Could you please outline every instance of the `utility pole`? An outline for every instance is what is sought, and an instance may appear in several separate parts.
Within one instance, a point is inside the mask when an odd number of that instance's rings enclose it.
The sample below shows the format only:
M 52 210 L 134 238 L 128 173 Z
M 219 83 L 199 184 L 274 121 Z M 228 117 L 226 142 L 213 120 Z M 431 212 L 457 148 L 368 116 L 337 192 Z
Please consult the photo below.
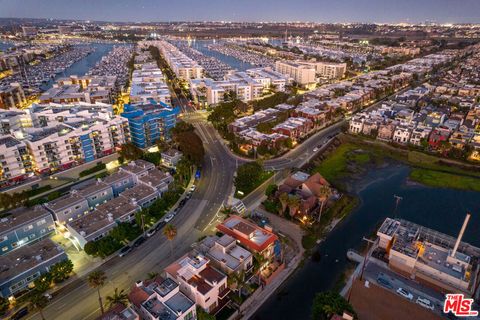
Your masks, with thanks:
M 394 213 L 394 217 L 396 217 L 396 215 L 397 209 L 400 203 L 403 199 L 403 197 L 396 195 L 394 195 L 394 198 L 396 202 L 395 205 Z
M 362 268 L 362 270 L 360 276 L 360 280 L 363 280 L 363 276 L 367 261 L 369 253 L 370 248 L 370 244 L 374 244 L 376 242 L 372 240 L 364 237 L 362 239 L 363 241 L 367 241 L 367 251 L 364 258 L 364 262 Z

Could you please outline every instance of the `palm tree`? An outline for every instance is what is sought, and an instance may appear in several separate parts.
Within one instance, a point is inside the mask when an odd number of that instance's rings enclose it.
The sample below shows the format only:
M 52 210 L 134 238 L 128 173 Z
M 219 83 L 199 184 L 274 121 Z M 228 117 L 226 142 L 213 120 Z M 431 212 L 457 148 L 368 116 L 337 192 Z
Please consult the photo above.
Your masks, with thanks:
M 282 210 L 281 214 L 283 215 L 288 205 L 289 197 L 290 196 L 286 193 L 281 193 L 279 197 L 279 200 L 281 204 L 281 210 Z
M 175 226 L 171 224 L 168 224 L 164 227 L 163 232 L 164 234 L 170 242 L 171 251 L 171 255 L 173 255 L 173 241 L 175 238 L 177 234 L 177 230 Z
M 299 197 L 296 195 L 292 195 L 294 196 L 290 196 L 288 202 L 289 209 L 289 213 L 291 217 L 294 217 L 299 207 L 301 202 Z
M 42 320 L 45 320 L 45 317 L 43 313 L 43 309 L 47 306 L 48 302 L 48 298 L 44 295 L 39 292 L 35 292 L 30 298 L 29 301 L 29 305 L 30 309 L 34 311 L 38 311 L 40 315 Z
M 159 273 L 157 272 L 149 272 L 147 275 L 149 280 L 153 279 L 157 277 Z
M 320 222 L 321 217 L 324 205 L 324 203 L 328 200 L 332 193 L 332 191 L 330 187 L 326 186 L 322 186 L 319 191 L 321 200 L 321 205 L 319 214 L 317 222 Z
M 112 296 L 108 296 L 106 297 L 107 303 L 109 309 L 118 304 L 120 304 L 124 306 L 126 306 L 128 302 L 128 296 L 123 289 L 119 291 L 118 292 L 118 288 L 115 288 Z
M 104 272 L 102 271 L 93 271 L 88 275 L 87 279 L 88 283 L 91 288 L 95 288 L 97 289 L 98 297 L 99 302 L 102 315 L 104 313 L 104 309 L 102 299 L 100 292 L 100 287 L 102 287 L 105 283 L 107 278 Z

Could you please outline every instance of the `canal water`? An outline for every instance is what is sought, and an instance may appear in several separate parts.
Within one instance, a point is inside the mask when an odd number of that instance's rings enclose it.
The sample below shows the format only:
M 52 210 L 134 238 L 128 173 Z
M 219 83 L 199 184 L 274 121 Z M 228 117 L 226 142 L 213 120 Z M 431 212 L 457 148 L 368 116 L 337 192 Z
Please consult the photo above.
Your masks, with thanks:
M 270 297 L 253 318 L 258 320 L 281 319 L 310 319 L 311 304 L 316 293 L 322 291 L 331 289 L 341 276 L 349 263 L 346 257 L 347 250 L 351 248 L 359 248 L 363 236 L 371 236 L 387 216 L 393 217 L 395 209 L 394 194 L 403 197 L 394 216 L 408 220 L 456 237 L 460 229 L 467 211 L 473 214 L 464 236 L 463 240 L 480 247 L 480 193 L 448 189 L 432 188 L 410 183 L 407 178 L 411 169 L 405 165 L 391 164 L 384 168 L 373 170 L 360 180 L 352 182 L 352 187 L 361 199 L 361 205 L 338 225 L 318 247 L 321 258 L 319 262 L 307 261 L 304 266 L 291 276 L 278 292 Z

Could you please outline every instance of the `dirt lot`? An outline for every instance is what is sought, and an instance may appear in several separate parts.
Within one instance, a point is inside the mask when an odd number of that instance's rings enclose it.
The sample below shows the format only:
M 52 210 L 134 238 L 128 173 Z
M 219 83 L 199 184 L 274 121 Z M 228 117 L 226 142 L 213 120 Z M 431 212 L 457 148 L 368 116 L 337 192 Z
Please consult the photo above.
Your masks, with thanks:
M 386 290 L 371 283 L 369 288 L 364 287 L 364 282 L 357 280 L 353 286 L 350 301 L 360 320 L 403 320 L 407 319 L 416 320 L 439 320 L 443 318 L 432 312 L 391 292 Z

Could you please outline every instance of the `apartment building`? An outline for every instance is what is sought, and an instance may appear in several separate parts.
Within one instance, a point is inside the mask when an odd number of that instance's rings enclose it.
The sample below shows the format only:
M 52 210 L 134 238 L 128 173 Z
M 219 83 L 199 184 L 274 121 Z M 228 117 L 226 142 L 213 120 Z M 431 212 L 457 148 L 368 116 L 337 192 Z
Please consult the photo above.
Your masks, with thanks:
M 128 297 L 135 310 L 143 320 L 193 320 L 197 319 L 195 302 L 193 301 L 180 291 L 180 286 L 173 280 L 169 278 L 156 277 L 155 279 L 143 281 L 137 281 L 130 291 Z
M 10 135 L 0 136 L 0 185 L 4 184 L 7 185 L 16 183 L 23 180 L 32 175 L 32 165 L 30 156 L 26 144 Z
M 120 196 L 98 206 L 94 211 L 75 220 L 66 223 L 66 226 L 71 235 L 71 240 L 79 247 L 83 249 L 87 242 L 97 240 L 108 234 L 119 222 L 129 222 L 133 220 L 136 212 L 141 211 L 141 208 L 134 199 L 130 199 Z
M 48 90 L 39 97 L 40 103 L 44 104 L 51 103 L 58 103 L 62 104 L 67 103 L 75 103 L 79 102 L 94 103 L 98 102 L 105 103 L 113 103 L 116 95 L 116 76 L 84 76 L 82 77 L 72 76 L 69 78 L 61 78 Z
M 273 127 L 272 130 L 277 133 L 287 136 L 293 139 L 293 140 L 297 140 L 304 137 L 314 129 L 314 123 L 310 120 L 306 118 L 300 117 L 291 117 L 285 121 Z
M 188 57 L 175 46 L 169 42 L 161 40 L 163 41 L 153 41 L 149 43 L 157 47 L 162 55 L 178 78 L 185 80 L 194 79 L 203 77 L 204 68 L 195 61 Z
M 0 266 L 3 266 L 0 270 L 0 297 L 8 298 L 24 291 L 28 288 L 33 285 L 33 281 L 48 271 L 51 266 L 68 258 L 62 248 L 49 239 L 44 239 L 28 246 L 24 246 L 5 255 L 0 256 Z
M 51 234 L 55 229 L 53 217 L 52 217 L 51 213 L 41 206 L 36 206 L 31 208 L 20 208 L 12 211 L 5 215 L 0 221 L 0 255 L 4 255 L 25 245 L 41 240 Z
M 288 76 L 292 78 L 297 83 L 304 86 L 316 83 L 316 70 L 315 66 L 297 61 L 276 60 L 275 65 L 275 71 Z
M 321 77 L 329 79 L 340 79 L 344 77 L 346 72 L 347 67 L 346 63 L 323 62 L 312 62 L 315 66 L 316 74 L 320 76 Z
M 237 99 L 247 102 L 261 97 L 264 92 L 273 88 L 276 92 L 285 92 L 285 86 L 290 83 L 290 79 L 286 76 L 269 68 L 257 68 L 244 71 L 246 72 L 232 71 L 226 74 L 223 80 L 214 80 L 209 78 L 193 79 L 189 80 L 190 86 L 190 90 L 197 103 L 205 102 L 209 105 L 215 105 L 224 101 L 224 96 L 232 92 L 236 95 Z
M 26 98 L 22 86 L 18 83 L 10 83 L 9 85 L 1 86 L 0 89 L 0 109 L 5 109 L 20 108 L 24 106 L 26 102 Z
M 33 173 L 40 174 L 69 168 L 82 163 L 89 162 L 113 153 L 130 139 L 128 121 L 121 117 L 112 115 L 111 106 L 103 104 L 84 104 L 75 105 L 34 105 L 24 112 L 19 110 L 12 110 L 0 113 L 0 121 L 4 134 L 0 136 L 0 149 L 3 153 L 0 157 L 1 179 L 0 183 L 7 184 L 21 180 Z
M 156 63 L 148 63 L 139 65 L 139 69 L 134 70 L 132 75 L 130 97 L 130 101 L 132 104 L 143 103 L 148 103 L 152 99 L 163 103 L 169 105 L 171 104 L 171 95 L 168 86 L 165 81 L 162 71 L 157 67 Z
M 180 290 L 200 307 L 204 309 L 207 313 L 213 314 L 229 300 L 227 296 L 230 291 L 227 285 L 227 276 L 210 265 L 210 260 L 201 254 L 184 255 L 178 260 L 165 268 L 166 276 L 179 284 Z
M 239 132 L 258 125 L 258 124 L 267 122 L 275 120 L 278 116 L 280 112 L 278 109 L 269 108 L 257 112 L 251 115 L 236 119 L 235 121 L 228 125 L 229 130 L 234 133 Z
M 176 124 L 180 109 L 177 107 L 173 108 L 161 102 L 141 105 L 125 105 L 124 112 L 120 115 L 124 118 L 128 120 L 132 142 L 139 148 L 144 149 L 153 145 L 160 139 L 170 139 L 170 131 Z
M 70 193 L 60 197 L 54 200 L 50 201 L 44 205 L 46 209 L 50 211 L 54 216 L 57 224 L 62 225 L 82 217 L 90 212 L 90 208 L 87 200 L 76 192 L 70 192 Z

